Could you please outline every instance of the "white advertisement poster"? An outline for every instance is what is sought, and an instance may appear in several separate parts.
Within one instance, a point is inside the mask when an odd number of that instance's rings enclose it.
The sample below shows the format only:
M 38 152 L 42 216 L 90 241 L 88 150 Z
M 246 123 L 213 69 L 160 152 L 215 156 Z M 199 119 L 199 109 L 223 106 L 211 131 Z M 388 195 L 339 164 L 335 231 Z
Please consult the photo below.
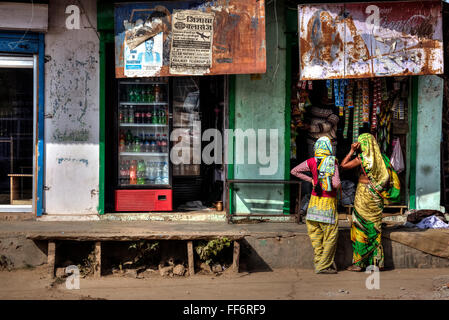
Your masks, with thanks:
M 131 50 L 128 46 L 126 40 L 124 43 L 125 55 L 124 72 L 127 77 L 151 77 L 156 75 L 161 69 L 163 62 L 163 33 L 161 32 L 143 42 L 133 49 Z
M 182 10 L 173 12 L 172 19 L 172 38 L 170 54 L 170 73 L 175 74 L 202 75 L 209 72 L 212 65 L 212 52 L 213 34 L 214 12 L 209 13 L 193 10 Z

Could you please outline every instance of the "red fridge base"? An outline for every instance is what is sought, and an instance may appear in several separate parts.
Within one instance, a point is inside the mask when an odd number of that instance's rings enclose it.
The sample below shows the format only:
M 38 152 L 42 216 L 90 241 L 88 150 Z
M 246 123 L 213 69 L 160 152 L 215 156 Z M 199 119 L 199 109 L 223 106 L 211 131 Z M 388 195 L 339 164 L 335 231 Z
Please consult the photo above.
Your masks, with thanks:
M 116 190 L 115 199 L 115 207 L 116 211 L 172 211 L 172 189 L 153 189 L 151 190 Z

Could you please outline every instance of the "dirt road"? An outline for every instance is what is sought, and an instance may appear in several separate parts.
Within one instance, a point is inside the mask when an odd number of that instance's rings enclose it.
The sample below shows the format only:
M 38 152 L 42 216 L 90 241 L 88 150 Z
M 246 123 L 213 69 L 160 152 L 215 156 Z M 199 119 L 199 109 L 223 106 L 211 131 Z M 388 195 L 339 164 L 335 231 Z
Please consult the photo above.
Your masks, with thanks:
M 442 299 L 449 300 L 449 269 L 405 269 L 380 272 L 379 284 L 381 289 L 368 290 L 365 285 L 368 274 L 342 271 L 335 275 L 316 275 L 310 270 L 289 269 L 275 270 L 271 272 L 249 273 L 242 273 L 238 275 L 223 275 L 219 276 L 205 275 L 196 275 L 192 277 L 168 278 L 163 278 L 156 273 L 150 277 L 142 279 L 131 278 L 127 276 L 106 276 L 99 279 L 89 278 L 80 279 L 80 290 L 68 290 L 64 281 L 54 281 L 47 276 L 45 266 L 29 270 L 4 271 L 0 272 L 0 299 L 129 299 L 133 300 L 144 299 L 162 299 L 166 300 L 177 299 L 211 299 L 215 300 L 226 299 L 283 299 L 350 299 Z

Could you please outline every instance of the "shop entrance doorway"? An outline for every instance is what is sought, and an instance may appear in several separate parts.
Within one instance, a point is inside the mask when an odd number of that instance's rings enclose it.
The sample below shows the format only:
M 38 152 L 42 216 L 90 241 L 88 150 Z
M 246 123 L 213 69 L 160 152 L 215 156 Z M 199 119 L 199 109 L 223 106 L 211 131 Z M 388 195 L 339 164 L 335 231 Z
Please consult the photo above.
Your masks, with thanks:
M 27 212 L 32 210 L 33 186 L 33 160 L 34 148 L 33 144 L 34 130 L 35 72 L 34 71 L 35 61 L 34 56 L 0 55 L 0 211 L 14 211 Z

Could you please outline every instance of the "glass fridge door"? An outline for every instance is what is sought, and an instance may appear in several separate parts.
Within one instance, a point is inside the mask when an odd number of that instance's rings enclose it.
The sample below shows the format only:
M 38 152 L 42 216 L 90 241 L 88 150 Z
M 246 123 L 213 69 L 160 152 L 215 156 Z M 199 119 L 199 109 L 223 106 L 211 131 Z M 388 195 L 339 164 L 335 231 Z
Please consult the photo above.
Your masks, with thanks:
M 147 81 L 132 80 L 120 81 L 119 89 L 118 121 L 119 125 L 118 166 L 118 187 L 135 187 L 166 188 L 170 186 L 169 143 L 169 87 L 167 78 L 153 78 Z
M 190 141 L 190 162 L 173 166 L 173 176 L 199 176 L 201 173 L 201 164 L 193 164 L 193 156 L 194 152 L 193 147 L 195 143 L 199 143 L 201 146 L 201 139 L 200 132 L 193 130 L 196 123 L 201 121 L 199 79 L 196 77 L 177 77 L 173 79 L 173 128 L 182 133 L 183 137 L 183 141 Z M 173 146 L 177 146 L 175 142 Z

